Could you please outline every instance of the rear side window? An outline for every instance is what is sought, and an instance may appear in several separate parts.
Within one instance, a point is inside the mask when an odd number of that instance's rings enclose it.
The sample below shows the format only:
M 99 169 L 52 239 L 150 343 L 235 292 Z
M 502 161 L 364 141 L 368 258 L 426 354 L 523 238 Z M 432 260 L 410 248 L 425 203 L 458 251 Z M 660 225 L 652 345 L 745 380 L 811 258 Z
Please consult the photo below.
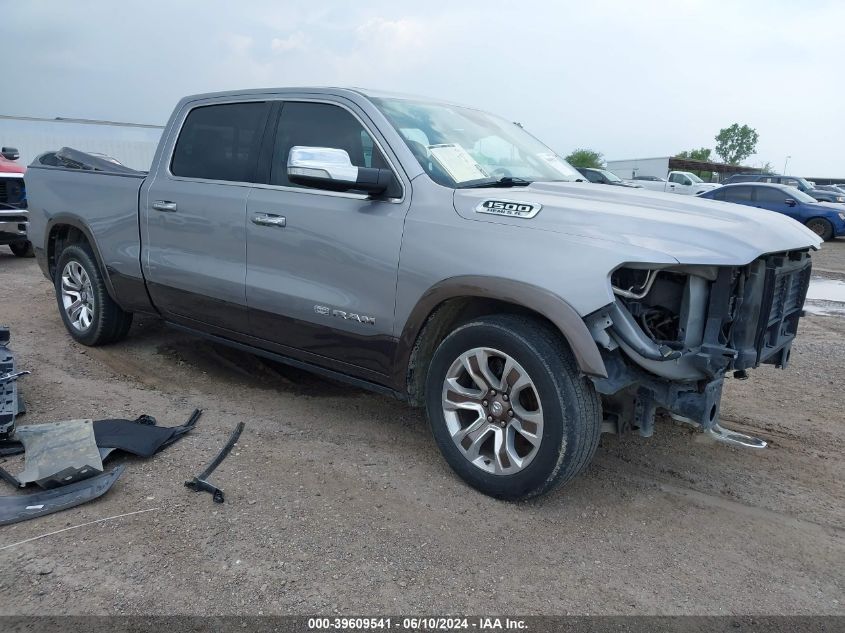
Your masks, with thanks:
M 175 176 L 237 182 L 248 182 L 253 181 L 264 126 L 269 105 L 264 102 L 213 105 L 195 108 L 188 114 L 177 141 L 171 164 L 171 173 Z
M 748 186 L 741 186 L 737 187 L 732 187 L 726 190 L 725 191 L 725 200 L 731 202 L 739 202 L 739 203 L 751 201 L 752 195 L 752 188 Z

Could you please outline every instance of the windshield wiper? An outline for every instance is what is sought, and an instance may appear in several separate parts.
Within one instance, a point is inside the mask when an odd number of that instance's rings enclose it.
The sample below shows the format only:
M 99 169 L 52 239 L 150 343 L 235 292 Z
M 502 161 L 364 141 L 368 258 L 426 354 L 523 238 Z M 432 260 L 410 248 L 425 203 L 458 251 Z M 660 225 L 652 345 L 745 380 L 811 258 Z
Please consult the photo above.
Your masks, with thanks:
M 460 188 L 487 188 L 504 187 L 527 186 L 533 182 L 517 177 L 506 176 L 494 181 L 485 182 L 467 185 Z

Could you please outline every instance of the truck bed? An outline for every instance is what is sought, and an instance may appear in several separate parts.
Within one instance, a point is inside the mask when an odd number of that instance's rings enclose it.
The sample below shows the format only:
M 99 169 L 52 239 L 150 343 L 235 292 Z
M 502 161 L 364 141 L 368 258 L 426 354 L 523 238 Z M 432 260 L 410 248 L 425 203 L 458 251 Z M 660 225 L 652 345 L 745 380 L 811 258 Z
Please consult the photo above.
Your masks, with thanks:
M 140 189 L 147 174 L 76 151 L 74 156 L 85 164 L 87 156 L 96 161 L 96 167 L 69 167 L 63 164 L 53 166 L 41 164 L 36 160 L 28 169 L 26 177 L 28 193 L 38 204 L 29 206 L 30 234 L 37 249 L 43 249 L 50 230 L 46 218 L 50 218 L 50 224 L 63 223 L 86 228 L 112 278 L 123 276 L 141 280 L 138 206 Z M 46 254 L 37 252 L 40 262 L 47 262 Z

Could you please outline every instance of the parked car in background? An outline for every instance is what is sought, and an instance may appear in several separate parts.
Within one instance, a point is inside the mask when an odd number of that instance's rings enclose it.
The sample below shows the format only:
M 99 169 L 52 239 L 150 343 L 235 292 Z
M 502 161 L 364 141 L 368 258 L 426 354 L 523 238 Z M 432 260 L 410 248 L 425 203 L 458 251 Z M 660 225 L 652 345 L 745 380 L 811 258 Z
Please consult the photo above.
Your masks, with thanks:
M 0 245 L 7 245 L 17 257 L 33 257 L 32 245 L 27 239 L 27 229 L 28 225 L 26 193 L 24 178 L 26 168 L 14 162 L 20 157 L 17 148 L 3 147 L 0 150 Z
M 578 167 L 577 170 L 589 181 L 593 183 L 628 187 L 640 189 L 641 185 L 628 181 L 623 180 L 611 172 L 603 169 L 591 168 L 584 168 Z
M 845 235 L 845 207 L 837 208 L 833 205 L 821 204 L 809 195 L 793 187 L 777 184 L 743 183 L 727 185 L 715 190 L 704 193 L 700 197 L 708 199 L 735 203 L 769 210 L 784 214 L 804 224 L 823 239 L 828 240 Z
M 845 194 L 845 184 L 838 185 L 816 185 L 816 190 L 828 191 Z
M 816 188 L 806 193 L 819 202 L 825 202 L 845 205 L 845 193 L 835 190 L 831 191 L 831 190 Z
M 696 195 L 720 187 L 719 183 L 706 183 L 699 177 L 691 172 L 677 171 L 670 171 L 667 179 L 650 176 L 639 177 L 635 178 L 637 184 L 649 190 L 686 195 Z
M 722 182 L 723 185 L 734 184 L 749 182 L 766 183 L 779 184 L 794 187 L 803 192 L 808 193 L 814 189 L 814 185 L 802 177 L 777 175 L 775 174 L 745 173 L 747 174 L 735 174 L 729 177 Z

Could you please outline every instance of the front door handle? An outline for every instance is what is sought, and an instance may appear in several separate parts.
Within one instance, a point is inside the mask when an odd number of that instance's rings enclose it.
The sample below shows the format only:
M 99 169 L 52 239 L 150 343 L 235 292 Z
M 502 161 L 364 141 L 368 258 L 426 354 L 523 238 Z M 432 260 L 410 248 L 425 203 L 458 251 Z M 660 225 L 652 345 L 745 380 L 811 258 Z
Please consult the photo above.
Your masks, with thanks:
M 286 226 L 286 217 L 272 214 L 257 214 L 252 216 L 251 220 L 255 225 L 283 228 Z
M 158 200 L 158 201 L 153 202 L 152 207 L 155 210 L 165 212 L 173 212 L 177 211 L 177 205 L 175 202 Z

